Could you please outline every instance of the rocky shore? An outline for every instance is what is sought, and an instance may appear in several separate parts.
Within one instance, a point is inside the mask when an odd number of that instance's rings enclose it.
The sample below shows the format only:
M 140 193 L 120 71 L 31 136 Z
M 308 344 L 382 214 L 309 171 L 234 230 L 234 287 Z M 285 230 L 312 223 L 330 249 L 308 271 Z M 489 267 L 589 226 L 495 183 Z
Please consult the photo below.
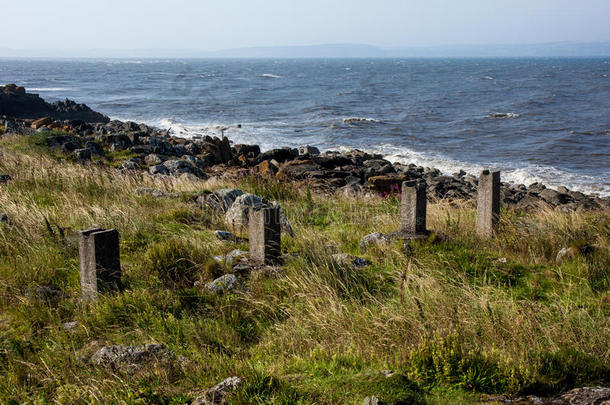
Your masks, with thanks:
M 476 177 L 461 171 L 448 176 L 438 169 L 390 162 L 381 155 L 354 150 L 343 152 L 330 151 L 321 153 L 316 147 L 280 148 L 262 152 L 258 145 L 232 144 L 227 137 L 196 137 L 189 139 L 172 136 L 170 132 L 142 124 L 112 120 L 82 104 L 78 104 L 70 100 L 48 104 L 39 95 L 27 93 L 23 87 L 8 85 L 0 88 L 0 129 L 5 135 L 18 134 L 47 133 L 46 144 L 57 151 L 83 163 L 94 161 L 98 164 L 107 164 L 103 156 L 119 151 L 124 159 L 118 168 L 125 172 L 142 171 L 154 176 L 184 176 L 206 179 L 212 176 L 235 178 L 248 175 L 307 184 L 312 189 L 320 192 L 350 194 L 372 193 L 383 197 L 397 193 L 402 182 L 408 180 L 422 180 L 428 185 L 428 199 L 469 200 L 475 198 L 478 182 Z M 602 198 L 561 187 L 555 190 L 538 183 L 528 185 L 502 183 L 502 196 L 504 204 L 527 210 L 543 206 L 567 210 L 580 209 L 597 209 L 610 206 L 610 198 Z

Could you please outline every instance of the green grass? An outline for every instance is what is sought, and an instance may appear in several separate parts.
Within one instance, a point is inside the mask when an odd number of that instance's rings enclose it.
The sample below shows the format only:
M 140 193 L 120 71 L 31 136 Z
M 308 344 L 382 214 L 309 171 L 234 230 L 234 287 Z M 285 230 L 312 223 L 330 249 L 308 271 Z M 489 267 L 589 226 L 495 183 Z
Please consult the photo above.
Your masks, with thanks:
M 445 238 L 414 243 L 406 250 L 399 242 L 361 252 L 359 239 L 370 232 L 393 232 L 399 224 L 399 203 L 396 199 L 327 197 L 311 193 L 307 188 L 246 176 L 233 183 L 153 179 L 143 175 L 123 175 L 111 168 L 74 164 L 45 148 L 44 134 L 0 140 L 4 153 L 0 170 L 13 178 L 0 189 L 0 205 L 13 224 L 0 226 L 0 403 L 51 403 L 184 404 L 228 376 L 242 376 L 245 385 L 229 399 L 229 403 L 318 404 L 358 404 L 372 394 L 392 404 L 476 404 L 483 394 L 508 393 L 551 394 L 572 386 L 610 383 L 610 264 L 610 211 L 565 213 L 549 211 L 525 213 L 504 209 L 498 238 L 483 241 L 473 234 L 475 213 L 473 204 L 430 203 L 427 225 Z M 254 274 L 247 282 L 248 291 L 217 296 L 192 283 L 205 283 L 230 270 L 210 259 L 243 245 L 219 242 L 212 231 L 223 228 L 222 217 L 210 209 L 197 207 L 192 197 L 222 187 L 238 187 L 281 203 L 295 231 L 295 237 L 283 237 L 283 250 L 290 256 L 276 276 Z M 120 230 L 124 291 L 103 296 L 93 304 L 80 300 L 77 231 L 94 225 Z M 102 345 L 164 343 L 178 356 L 168 364 L 154 364 L 136 372 L 95 367 L 88 360 Z M 374 264 L 358 271 L 333 263 L 331 255 L 341 251 L 368 258 Z M 51 286 L 64 292 L 55 302 L 40 300 L 35 293 L 37 286 Z M 178 194 L 178 198 L 154 198 L 134 192 L 139 187 L 151 187 Z M 579 252 L 575 258 L 556 264 L 557 250 L 572 246 Z M 78 327 L 64 331 L 63 322 L 78 321 Z

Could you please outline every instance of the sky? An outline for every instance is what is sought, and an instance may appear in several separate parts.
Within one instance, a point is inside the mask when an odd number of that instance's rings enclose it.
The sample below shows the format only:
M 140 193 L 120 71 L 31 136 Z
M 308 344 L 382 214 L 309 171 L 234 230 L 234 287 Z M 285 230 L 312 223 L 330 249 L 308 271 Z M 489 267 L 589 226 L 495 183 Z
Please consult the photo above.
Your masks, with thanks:
M 0 0 L 3 17 L 0 26 L 0 48 L 25 49 L 161 49 L 168 48 L 207 51 L 247 47 L 355 43 L 368 44 L 385 48 L 446 45 L 525 44 L 563 41 L 586 42 L 610 41 L 610 0 L 296 0 L 68 0 Z

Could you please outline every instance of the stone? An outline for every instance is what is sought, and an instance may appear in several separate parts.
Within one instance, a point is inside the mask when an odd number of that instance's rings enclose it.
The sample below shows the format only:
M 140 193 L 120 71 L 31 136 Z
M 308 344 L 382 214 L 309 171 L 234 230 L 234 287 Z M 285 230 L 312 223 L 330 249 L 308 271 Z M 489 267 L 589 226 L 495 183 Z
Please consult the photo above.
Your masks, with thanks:
M 255 262 L 262 264 L 274 264 L 278 263 L 281 255 L 281 236 L 280 207 L 279 206 L 267 207 L 257 210 L 254 208 L 249 208 L 249 232 L 250 258 Z
M 387 245 L 391 242 L 390 238 L 386 236 L 379 232 L 375 232 L 367 235 L 362 238 L 359 246 L 361 250 L 364 250 L 370 246 L 382 247 Z
M 78 325 L 78 321 L 69 321 L 71 322 L 66 322 L 62 324 L 64 330 L 68 331 L 71 330 L 75 329 Z
M 378 397 L 374 396 L 368 396 L 370 397 L 366 397 L 363 402 L 362 405 L 386 405 L 386 403 L 380 400 Z
M 569 259 L 573 259 L 579 254 L 579 250 L 573 247 L 568 247 L 570 248 L 563 248 L 557 253 L 556 258 L 556 264 L 560 264 L 565 260 Z
M 122 164 L 120 168 L 121 171 L 134 171 L 139 170 L 139 165 L 138 161 L 133 159 L 129 159 Z
M 255 166 L 255 169 L 261 176 L 266 177 L 271 177 L 275 176 L 279 169 L 278 167 L 274 165 L 272 160 L 266 160 L 262 162 Z
M 426 190 L 426 185 L 422 182 L 411 181 L 402 183 L 401 208 L 401 231 L 407 235 L 423 235 L 428 233 L 426 226 L 426 207 L 427 203 Z
M 232 274 L 227 274 L 220 277 L 209 283 L 205 286 L 208 290 L 217 294 L 221 294 L 242 287 L 240 282 L 236 275 Z
M 242 190 L 236 189 L 232 189 L 229 188 L 225 189 L 221 189 L 209 194 L 205 194 L 197 198 L 197 203 L 202 206 L 206 203 L 208 205 L 217 211 L 221 212 L 225 212 L 232 206 L 236 199 L 244 194 Z
M 336 254 L 332 255 L 333 260 L 340 264 L 351 267 L 357 269 L 363 268 L 368 266 L 371 264 L 368 260 L 355 256 L 345 253 Z
M 35 129 L 39 129 L 52 123 L 53 123 L 53 119 L 50 117 L 45 117 L 36 120 L 32 122 L 31 127 L 31 128 Z
M 550 405 L 610 405 L 610 388 L 602 387 L 584 387 L 573 389 L 564 394 L 561 395 L 550 402 Z
M 80 270 L 81 289 L 82 295 L 85 300 L 96 300 L 98 292 L 115 291 L 121 289 L 121 275 L 119 241 L 119 233 L 116 229 L 107 230 L 99 228 L 93 228 L 79 231 L 79 248 Z
M 230 143 L 227 137 L 223 136 L 218 149 L 219 159 L 221 163 L 229 163 L 232 159 L 232 153 Z
M 34 288 L 32 292 L 28 295 L 32 297 L 49 305 L 54 306 L 65 296 L 62 290 L 52 286 L 48 285 L 39 285 Z
M 149 174 L 154 175 L 168 175 L 169 173 L 167 167 L 161 164 L 149 167 L 148 170 Z
M 213 405 L 224 404 L 228 396 L 243 385 L 243 380 L 239 377 L 232 376 L 226 379 L 215 386 L 208 389 L 200 396 L 194 399 L 191 403 L 191 405 Z
M 84 147 L 92 151 L 90 152 L 95 155 L 101 156 L 105 155 L 105 152 L 101 144 L 97 142 L 93 141 L 87 141 Z
M 3 224 L 10 225 L 11 223 L 9 216 L 5 213 L 4 212 L 0 213 L 0 223 Z
M 236 237 L 233 233 L 226 231 L 221 230 L 217 230 L 213 232 L 219 240 L 224 241 L 231 241 L 236 239 Z
M 235 261 L 240 258 L 245 256 L 249 254 L 247 253 L 249 252 L 238 249 L 235 249 L 230 252 L 225 256 L 219 255 L 221 256 L 214 256 L 214 259 L 218 261 L 219 262 L 226 263 L 230 265 Z
M 367 180 L 369 184 L 369 188 L 373 189 L 376 191 L 386 193 L 391 193 L 393 192 L 398 193 L 400 190 L 400 184 L 410 179 L 408 175 L 401 175 L 391 174 L 389 175 L 378 175 L 370 177 Z
M 252 208 L 258 210 L 267 205 L 267 201 L 253 194 L 243 194 L 237 197 L 225 214 L 225 222 L 235 228 L 248 226 L 249 220 L 249 209 Z
M 320 150 L 317 148 L 312 146 L 306 145 L 308 146 L 302 146 L 298 148 L 298 152 L 299 156 L 309 155 L 313 156 L 318 155 L 320 154 Z
M 499 222 L 500 212 L 500 171 L 491 172 L 488 170 L 483 170 L 479 178 L 477 205 L 476 229 L 479 236 L 486 238 L 491 238 L 495 233 Z
M 144 159 L 145 163 L 152 166 L 155 165 L 159 165 L 164 164 L 162 163 L 168 159 L 163 157 L 162 156 L 157 154 L 152 153 L 147 155 Z
M 76 159 L 80 161 L 87 161 L 91 160 L 92 154 L 90 149 L 86 148 L 82 149 L 76 149 L 74 152 Z
M 160 361 L 167 361 L 175 358 L 174 353 L 164 345 L 158 344 L 146 344 L 148 345 L 138 346 L 114 345 L 103 347 L 96 352 L 91 358 L 91 362 L 95 365 L 114 368 L 122 367 L 139 368 L 148 363 Z
M 0 183 L 7 183 L 10 179 L 11 181 L 11 176 L 7 174 L 0 174 Z
M 158 198 L 167 196 L 168 195 L 164 192 L 160 190 L 152 188 L 145 187 L 143 188 L 139 188 L 135 190 L 135 193 L 139 195 L 150 196 L 154 198 Z
M 185 160 L 181 160 L 175 159 L 177 160 L 168 160 L 163 163 L 163 165 L 171 174 L 192 173 L 194 168 L 190 163 Z

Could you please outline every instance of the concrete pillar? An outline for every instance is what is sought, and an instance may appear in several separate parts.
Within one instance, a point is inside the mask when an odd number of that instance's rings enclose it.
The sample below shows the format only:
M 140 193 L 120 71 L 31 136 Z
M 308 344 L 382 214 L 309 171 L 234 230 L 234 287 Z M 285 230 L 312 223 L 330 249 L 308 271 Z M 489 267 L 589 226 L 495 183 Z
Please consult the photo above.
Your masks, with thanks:
M 281 233 L 280 210 L 278 206 L 275 207 L 269 207 L 256 210 L 252 208 L 249 209 L 249 236 L 250 256 L 252 260 L 261 264 L 273 264 L 278 262 L 281 255 Z
M 121 276 L 119 242 L 119 233 L 116 229 L 108 230 L 97 228 L 82 230 L 79 233 L 79 251 L 81 287 L 82 297 L 87 300 L 95 300 L 98 293 L 120 289 L 121 285 Z
M 411 181 L 402 182 L 401 209 L 401 232 L 407 235 L 419 235 L 427 233 L 426 224 L 426 206 L 427 202 L 426 195 L 426 184 L 421 182 Z
M 491 172 L 488 170 L 483 170 L 479 178 L 477 204 L 477 217 L 476 224 L 477 234 L 482 237 L 491 238 L 495 234 L 499 220 L 500 214 L 500 171 Z

